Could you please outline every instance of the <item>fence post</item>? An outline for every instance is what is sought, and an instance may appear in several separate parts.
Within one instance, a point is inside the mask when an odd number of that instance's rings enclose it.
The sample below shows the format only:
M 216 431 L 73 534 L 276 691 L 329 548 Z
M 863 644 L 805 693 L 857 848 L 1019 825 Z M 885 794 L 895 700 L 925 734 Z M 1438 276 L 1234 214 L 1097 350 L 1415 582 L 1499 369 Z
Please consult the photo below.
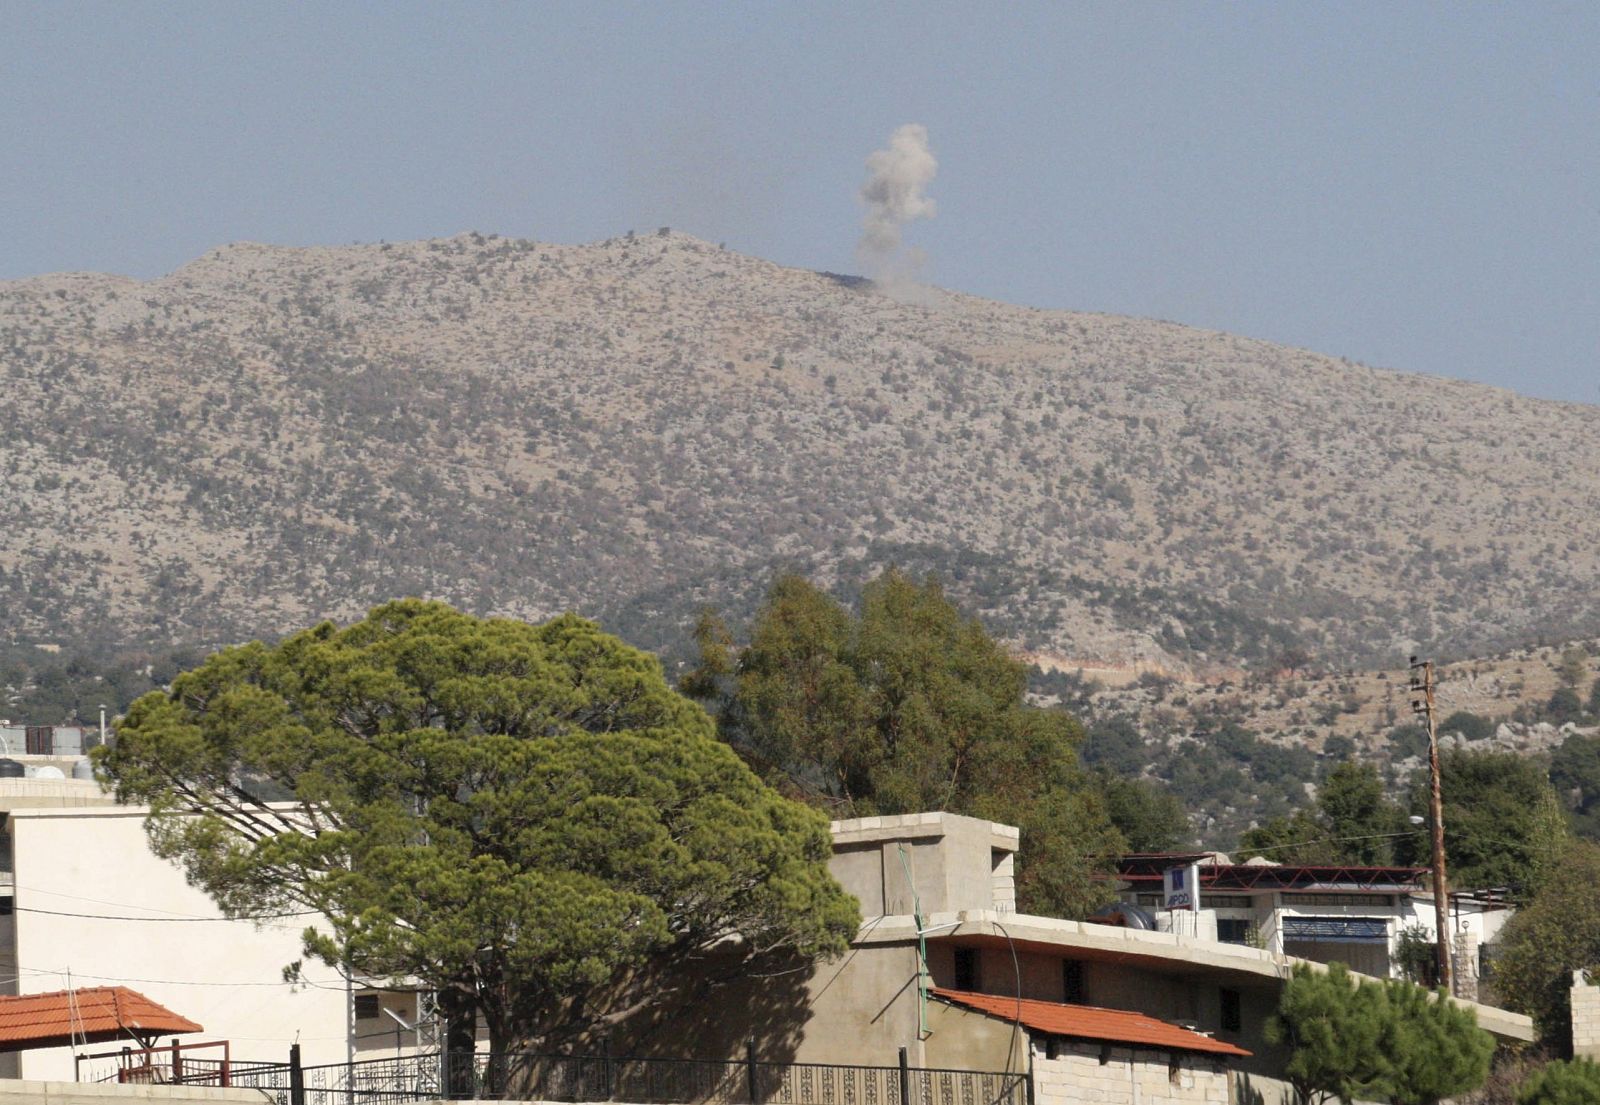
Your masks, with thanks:
M 301 1051 L 299 1043 L 291 1044 L 289 1061 L 290 1105 L 305 1105 L 305 1096 L 304 1075 L 301 1059 Z
M 899 1090 L 900 1105 L 910 1105 L 910 1077 L 907 1047 L 901 1046 L 898 1050 L 899 1078 L 900 1079 Z
M 1026 1105 L 1035 1105 L 1036 1099 L 1035 1068 L 1034 1062 L 1035 1052 L 1031 1039 L 1024 1033 L 1024 1039 L 1027 1043 L 1028 1049 L 1028 1063 L 1025 1089 Z
M 170 1043 L 172 1078 L 173 1084 L 182 1084 L 182 1062 L 179 1040 L 175 1036 Z
M 756 1060 L 756 1041 L 753 1036 L 747 1039 L 746 1056 L 746 1064 L 748 1099 L 751 1105 L 762 1105 L 758 1090 L 758 1078 Z

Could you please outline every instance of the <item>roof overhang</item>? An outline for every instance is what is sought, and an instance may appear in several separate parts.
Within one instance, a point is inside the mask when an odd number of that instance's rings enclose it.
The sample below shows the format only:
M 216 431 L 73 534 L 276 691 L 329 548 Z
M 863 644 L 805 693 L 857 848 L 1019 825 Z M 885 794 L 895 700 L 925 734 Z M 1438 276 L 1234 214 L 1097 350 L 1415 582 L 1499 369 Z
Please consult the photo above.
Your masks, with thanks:
M 147 1046 L 158 1037 L 204 1031 L 201 1025 L 175 1013 L 138 992 L 122 986 L 106 986 L 38 994 L 0 996 L 0 1053 L 133 1039 Z
M 1095 962 L 1119 963 L 1176 977 L 1255 989 L 1280 987 L 1298 964 L 1325 971 L 1325 964 L 1264 950 L 1164 933 L 1022 914 L 985 911 L 939 913 L 924 919 L 923 930 L 929 942 L 999 947 Z M 1537 1039 L 1532 1020 L 1525 1015 L 1458 999 L 1447 999 L 1475 1012 L 1480 1026 L 1503 1040 L 1525 1043 Z M 919 937 L 917 921 L 909 915 L 879 917 L 866 923 L 854 941 L 859 947 L 887 944 L 915 944 Z
M 1252 1053 L 1236 1045 L 1141 1013 L 1076 1004 L 1016 998 L 999 995 L 937 989 L 932 994 L 943 1001 L 1013 1023 L 1039 1034 L 1170 1053 L 1175 1052 L 1232 1057 L 1249 1057 Z

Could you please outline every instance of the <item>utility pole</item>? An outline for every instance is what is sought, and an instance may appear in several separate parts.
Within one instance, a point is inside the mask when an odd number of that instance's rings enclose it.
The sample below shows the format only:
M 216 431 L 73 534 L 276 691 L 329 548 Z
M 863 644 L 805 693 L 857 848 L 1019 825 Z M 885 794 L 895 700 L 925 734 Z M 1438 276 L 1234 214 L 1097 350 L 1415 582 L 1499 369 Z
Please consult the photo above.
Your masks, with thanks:
M 1448 915 L 1448 885 L 1446 875 L 1442 809 L 1441 776 L 1435 710 L 1435 684 L 1433 663 L 1411 656 L 1410 661 L 1410 689 L 1422 697 L 1412 699 L 1413 713 L 1424 718 L 1429 742 L 1430 802 L 1432 846 L 1433 890 L 1435 900 L 1437 961 L 1439 983 L 1449 995 L 1454 993 L 1452 961 Z

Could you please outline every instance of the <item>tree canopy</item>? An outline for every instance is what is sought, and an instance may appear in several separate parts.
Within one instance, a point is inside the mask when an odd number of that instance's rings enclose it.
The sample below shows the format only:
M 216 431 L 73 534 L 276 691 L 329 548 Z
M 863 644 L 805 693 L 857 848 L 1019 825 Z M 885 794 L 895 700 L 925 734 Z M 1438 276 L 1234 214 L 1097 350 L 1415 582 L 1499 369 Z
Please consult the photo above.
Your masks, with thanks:
M 1127 850 L 1133 852 L 1161 852 L 1193 844 L 1193 830 L 1179 800 L 1159 784 L 1141 778 L 1117 775 L 1101 767 L 1093 773 L 1094 782 L 1101 789 L 1110 821 L 1122 837 Z
M 1520 896 L 1532 896 L 1549 871 L 1569 835 L 1561 806 L 1544 772 L 1535 761 L 1509 753 L 1456 749 L 1441 753 L 1440 765 L 1448 875 L 1452 888 L 1507 887 Z M 1402 863 L 1428 866 L 1431 843 L 1426 833 L 1397 838 L 1396 858 Z M 1419 772 L 1410 792 L 1410 813 L 1425 817 L 1428 813 L 1428 783 L 1426 770 Z
M 223 650 L 133 706 L 96 762 L 122 801 L 148 803 L 151 842 L 235 918 L 310 909 L 326 920 L 305 933 L 306 954 L 364 976 L 421 982 L 437 990 L 457 1043 L 481 1014 L 496 1053 L 602 1023 L 639 995 L 639 973 L 735 941 L 746 955 L 840 953 L 859 922 L 858 906 L 827 873 L 830 842 L 825 818 L 764 785 L 715 734 L 706 713 L 667 686 L 657 660 L 571 615 L 540 625 L 468 616 L 439 603 L 407 600 L 376 607 L 365 620 L 342 629 L 327 622 L 270 646 L 258 642 Z
M 1277 1010 L 1264 1029 L 1270 1042 L 1289 1046 L 1292 1052 L 1284 1074 L 1303 1101 L 1336 1099 L 1346 1103 L 1356 1099 L 1370 1100 L 1380 1093 L 1385 1072 L 1378 1050 L 1383 1031 L 1379 988 L 1368 983 L 1357 987 L 1343 964 L 1333 963 L 1324 972 L 1300 963 L 1283 989 Z
M 1554 1061 L 1536 1072 L 1517 1089 L 1516 1105 L 1591 1105 L 1600 1100 L 1600 1064 L 1588 1059 L 1571 1061 Z
M 1334 766 L 1325 780 L 1312 807 L 1275 819 L 1246 832 L 1241 838 L 1240 859 L 1260 854 L 1279 863 L 1343 863 L 1367 865 L 1387 865 L 1395 862 L 1396 845 L 1409 831 L 1404 810 L 1386 797 L 1381 779 L 1374 764 L 1347 762 Z
M 1553 753 L 1548 777 L 1567 811 L 1570 825 L 1575 833 L 1591 839 L 1600 838 L 1600 737 L 1571 732 Z
M 1278 1009 L 1265 1028 L 1270 1041 L 1292 1048 L 1284 1073 L 1303 1101 L 1387 1101 L 1397 1105 L 1429 1105 L 1478 1087 L 1486 1080 L 1494 1047 L 1493 1037 L 1478 1027 L 1473 1012 L 1405 981 L 1358 981 L 1341 963 L 1320 969 L 1307 964 L 1297 965 L 1283 990 Z
M 1560 857 L 1561 877 L 1548 879 L 1535 897 L 1508 920 L 1501 936 L 1501 952 L 1495 961 L 1494 988 L 1510 1008 L 1533 1016 L 1547 1045 L 1562 1051 L 1570 1045 L 1569 991 L 1574 969 L 1600 970 L 1600 846 L 1582 839 L 1569 842 Z
M 932 580 L 920 584 L 892 569 L 864 587 L 858 616 L 798 575 L 778 577 L 750 629 L 748 645 L 738 648 L 728 627 L 708 613 L 696 628 L 701 662 L 679 685 L 712 708 L 724 738 L 773 783 L 842 817 L 941 810 L 1019 824 L 1024 861 L 1018 879 L 1019 903 L 1036 912 L 1082 915 L 1109 898 L 1111 883 L 1093 878 L 1123 846 L 1100 793 L 1077 760 L 1082 728 L 1063 711 L 1031 707 L 1024 700 L 1027 669 L 996 643 L 975 619 L 963 617 Z

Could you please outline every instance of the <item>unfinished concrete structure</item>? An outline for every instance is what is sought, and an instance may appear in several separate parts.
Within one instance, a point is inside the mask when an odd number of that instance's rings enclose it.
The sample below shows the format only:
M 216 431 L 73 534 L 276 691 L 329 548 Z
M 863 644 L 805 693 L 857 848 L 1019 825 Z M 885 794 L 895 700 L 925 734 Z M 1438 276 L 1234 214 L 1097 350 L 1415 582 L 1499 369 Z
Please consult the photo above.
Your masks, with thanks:
M 833 873 L 862 903 L 864 924 L 846 956 L 791 975 L 740 981 L 675 1002 L 620 1026 L 611 1043 L 617 1054 L 739 1055 L 750 1037 L 764 1060 L 893 1066 L 902 1047 L 915 1066 L 1022 1072 L 1032 1069 L 1040 1102 L 1094 1100 L 1154 1103 L 1240 1100 L 1243 1086 L 1267 1105 L 1292 1100 L 1280 1078 L 1288 1055 L 1262 1034 L 1296 958 L 1278 951 L 1166 933 L 1016 913 L 1014 887 L 1019 846 L 1016 828 L 942 812 L 835 822 Z M 1115 1018 L 1041 1019 L 1028 1013 L 1029 1003 L 1066 1010 L 1092 1008 L 1136 1014 L 1177 1034 L 1158 1035 Z M 1473 1005 L 1481 1025 L 1505 1041 L 1529 1042 L 1535 1035 L 1528 1017 Z M 970 999 L 1003 996 L 1018 1012 Z

